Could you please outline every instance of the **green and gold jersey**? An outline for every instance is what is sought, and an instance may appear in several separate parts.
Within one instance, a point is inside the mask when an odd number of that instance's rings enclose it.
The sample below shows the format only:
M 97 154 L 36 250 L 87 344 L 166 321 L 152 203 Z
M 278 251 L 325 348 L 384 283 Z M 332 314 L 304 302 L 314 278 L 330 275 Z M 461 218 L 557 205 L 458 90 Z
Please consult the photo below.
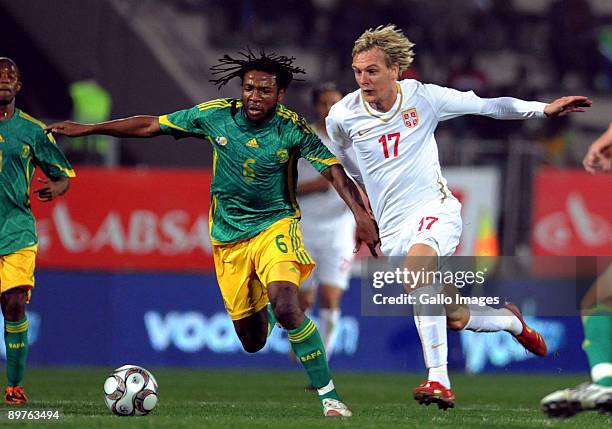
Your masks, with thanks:
M 16 108 L 14 114 L 9 120 L 0 121 L 0 255 L 6 255 L 22 248 L 37 244 L 35 221 L 30 208 L 30 187 L 35 168 L 39 166 L 49 178 L 57 178 L 61 176 L 74 177 L 75 173 L 50 134 L 44 134 L 44 124 Z
M 297 161 L 302 156 L 320 172 L 339 162 L 320 140 L 303 119 L 280 104 L 273 118 L 267 124 L 257 127 L 249 123 L 244 114 L 241 101 L 232 99 L 217 99 L 180 111 L 159 117 L 161 131 L 177 138 L 189 136 L 205 139 L 213 146 L 213 175 L 211 189 L 210 230 L 213 243 L 218 244 L 229 243 L 253 237 L 280 219 L 290 217 L 300 217 L 300 212 L 296 199 Z

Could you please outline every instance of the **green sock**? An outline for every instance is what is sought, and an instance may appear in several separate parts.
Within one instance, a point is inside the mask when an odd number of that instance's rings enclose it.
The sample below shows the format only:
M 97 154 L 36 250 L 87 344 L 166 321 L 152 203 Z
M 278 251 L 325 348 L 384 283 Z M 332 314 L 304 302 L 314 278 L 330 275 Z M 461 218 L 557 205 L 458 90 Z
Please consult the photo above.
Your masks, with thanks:
M 27 317 L 19 321 L 9 321 L 5 320 L 5 334 L 6 356 L 6 368 L 8 385 L 13 386 L 20 385 L 23 379 L 25 370 L 26 360 L 28 353 L 28 324 Z
M 591 370 L 591 376 L 594 383 L 598 385 L 612 387 L 612 313 L 610 308 L 602 307 L 596 307 L 590 311 L 588 315 L 583 318 L 583 323 L 585 335 L 585 339 L 583 343 L 583 348 L 587 355 Z
M 267 336 L 269 337 L 271 334 L 273 329 L 277 322 L 277 320 L 273 312 L 271 304 L 272 303 L 268 303 L 267 305 L 268 325 Z
M 306 316 L 304 321 L 298 328 L 288 331 L 288 337 L 293 350 L 298 359 L 306 371 L 313 387 L 318 388 L 320 401 L 327 398 L 341 399 L 336 391 L 332 381 L 324 347 L 319 333 L 314 323 Z

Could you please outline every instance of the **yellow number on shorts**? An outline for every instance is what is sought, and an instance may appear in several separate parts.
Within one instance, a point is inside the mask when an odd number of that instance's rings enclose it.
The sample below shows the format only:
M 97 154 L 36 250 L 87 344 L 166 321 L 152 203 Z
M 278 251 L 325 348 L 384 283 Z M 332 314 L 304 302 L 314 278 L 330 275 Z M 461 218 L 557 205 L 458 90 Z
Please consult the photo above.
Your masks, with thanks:
M 276 243 L 277 247 L 282 253 L 286 253 L 288 252 L 288 248 L 287 244 L 282 241 L 281 241 L 284 237 L 284 235 L 282 234 L 276 236 Z
M 251 182 L 255 177 L 255 171 L 250 165 L 255 164 L 256 160 L 251 158 L 247 158 L 243 164 L 243 168 L 242 172 L 243 176 L 247 182 Z

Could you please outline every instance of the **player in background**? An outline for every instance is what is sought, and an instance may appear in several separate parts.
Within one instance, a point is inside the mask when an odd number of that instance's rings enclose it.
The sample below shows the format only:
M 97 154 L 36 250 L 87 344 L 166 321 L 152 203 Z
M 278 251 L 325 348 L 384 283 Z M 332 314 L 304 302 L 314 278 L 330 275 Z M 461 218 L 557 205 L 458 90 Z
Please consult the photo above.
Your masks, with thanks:
M 298 164 L 298 200 L 302 214 L 301 227 L 305 248 L 317 264 L 311 276 L 302 285 L 300 291 L 300 306 L 306 313 L 314 306 L 318 291 L 319 298 L 318 327 L 329 359 L 333 352 L 337 335 L 337 328 L 341 313 L 340 306 L 343 293 L 348 287 L 354 254 L 355 240 L 355 222 L 349 208 L 331 187 L 328 181 L 324 178 L 305 159 L 299 159 Z M 325 120 L 332 106 L 342 98 L 342 94 L 334 84 L 326 84 L 314 90 L 312 102 L 316 113 L 316 122 L 311 126 L 324 144 L 329 147 L 329 139 L 325 126 Z
M 308 277 L 315 265 L 303 246 L 299 223 L 300 211 L 296 199 L 296 168 L 298 159 L 303 156 L 331 183 L 352 211 L 358 226 L 358 236 L 374 251 L 378 238 L 375 222 L 368 214 L 355 185 L 346 175 L 340 164 L 301 117 L 280 104 L 294 74 L 305 71 L 292 65 L 294 59 L 261 52 L 258 56 L 248 49 L 235 59 L 226 54 L 212 70 L 219 78 L 212 81 L 220 87 L 237 77 L 242 83 L 242 99 L 218 99 L 202 103 L 191 108 L 160 116 L 139 116 L 94 124 L 67 122 L 50 125 L 48 131 L 73 137 L 94 134 L 104 134 L 119 137 L 151 137 L 168 133 L 176 138 L 195 136 L 213 147 L 210 222 L 210 232 L 214 247 L 215 270 L 225 306 L 245 350 L 251 353 L 259 351 L 265 344 L 268 333 L 277 320 L 287 330 L 292 349 L 307 372 L 311 383 L 318 391 L 325 416 L 350 416 L 351 412 L 341 400 L 333 384 L 322 341 L 314 324 L 299 307 L 298 292 L 300 283 Z M 267 311 L 267 303 L 271 303 L 272 311 Z
M 541 409 L 551 417 L 570 417 L 582 411 L 597 410 L 612 414 L 612 266 L 609 266 L 597 279 L 585 295 L 581 302 L 582 317 L 585 339 L 583 343 L 583 349 L 587 355 L 591 371 L 591 383 L 587 382 L 573 388 L 556 391 L 543 398 L 541 402 Z M 612 123 L 607 131 L 591 144 L 583 161 L 584 169 L 593 175 L 600 172 L 612 172 Z
M 550 103 L 530 102 L 508 97 L 484 99 L 471 92 L 463 92 L 410 79 L 397 81 L 398 77 L 408 69 L 413 60 L 412 44 L 394 24 L 367 30 L 356 40 L 352 53 L 352 66 L 359 89 L 345 96 L 342 101 L 333 106 L 327 119 L 327 129 L 335 152 L 347 170 L 365 189 L 380 230 L 381 250 L 385 255 L 405 257 L 405 267 L 412 271 L 437 271 L 441 258 L 452 255 L 458 245 L 462 228 L 461 205 L 448 188 L 441 172 L 434 133 L 438 122 L 467 114 L 482 115 L 500 119 L 524 119 L 562 116 L 572 112 L 581 112 L 592 103 L 588 98 L 580 96 L 562 97 Z M 456 330 L 466 329 L 481 332 L 508 331 L 528 350 L 540 356 L 546 355 L 546 345 L 542 337 L 526 325 L 518 308 L 510 303 L 503 308 L 459 305 L 445 307 L 431 304 L 414 306 L 414 319 L 421 339 L 428 378 L 414 390 L 414 398 L 422 404 L 437 403 L 440 408 L 453 407 L 455 399 L 447 371 L 447 327 Z M 443 292 L 454 297 L 458 290 L 451 285 L 427 285 L 422 283 L 405 286 L 419 302 L 419 296 Z
M 40 179 L 44 186 L 34 191 L 41 201 L 48 202 L 65 193 L 69 186 L 69 177 L 75 177 L 74 171 L 51 136 L 44 133 L 45 125 L 14 106 L 15 99 L 22 87 L 18 66 L 11 58 L 0 57 L 0 294 L 0 300 L 4 322 L 4 340 L 6 348 L 6 363 L 7 385 L 3 402 L 10 404 L 20 404 L 28 401 L 22 386 L 28 351 L 28 322 L 25 310 L 35 283 L 34 274 L 38 240 L 35 227 L 35 220 L 30 208 L 30 187 L 36 165 L 40 167 L 48 179 Z

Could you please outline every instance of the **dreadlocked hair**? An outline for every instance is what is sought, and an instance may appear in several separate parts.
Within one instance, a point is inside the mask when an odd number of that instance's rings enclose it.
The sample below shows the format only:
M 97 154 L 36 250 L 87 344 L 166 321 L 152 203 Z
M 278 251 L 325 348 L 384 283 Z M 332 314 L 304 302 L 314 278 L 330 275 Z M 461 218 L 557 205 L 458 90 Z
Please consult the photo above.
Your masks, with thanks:
M 216 85 L 220 89 L 231 80 L 239 76 L 242 81 L 246 72 L 255 70 L 265 72 L 276 76 L 277 84 L 280 89 L 286 89 L 293 80 L 298 81 L 303 81 L 303 79 L 294 78 L 294 74 L 305 74 L 305 70 L 293 65 L 294 57 L 290 57 L 279 55 L 274 53 L 266 54 L 262 48 L 258 57 L 249 47 L 244 50 L 237 53 L 243 58 L 233 58 L 226 54 L 220 59 L 218 64 L 210 68 L 213 75 L 220 75 L 215 79 L 210 79 L 210 82 Z

